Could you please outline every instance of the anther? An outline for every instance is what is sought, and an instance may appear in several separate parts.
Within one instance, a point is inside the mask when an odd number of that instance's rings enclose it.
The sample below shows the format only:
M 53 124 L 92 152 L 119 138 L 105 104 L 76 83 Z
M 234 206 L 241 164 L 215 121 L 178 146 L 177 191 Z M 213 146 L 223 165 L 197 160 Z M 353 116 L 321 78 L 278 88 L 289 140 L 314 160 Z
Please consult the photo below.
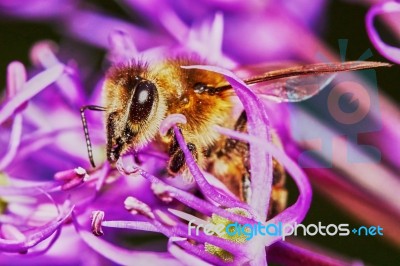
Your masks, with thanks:
M 140 214 L 145 216 L 151 219 L 154 219 L 155 217 L 151 210 L 151 208 L 145 203 L 133 197 L 129 196 L 129 198 L 128 196 L 124 202 L 125 207 L 129 212 L 134 215 L 136 214 Z
M 93 211 L 91 217 L 91 223 L 92 233 L 96 236 L 101 236 L 104 234 L 102 230 L 102 223 L 104 219 L 105 213 L 102 211 Z

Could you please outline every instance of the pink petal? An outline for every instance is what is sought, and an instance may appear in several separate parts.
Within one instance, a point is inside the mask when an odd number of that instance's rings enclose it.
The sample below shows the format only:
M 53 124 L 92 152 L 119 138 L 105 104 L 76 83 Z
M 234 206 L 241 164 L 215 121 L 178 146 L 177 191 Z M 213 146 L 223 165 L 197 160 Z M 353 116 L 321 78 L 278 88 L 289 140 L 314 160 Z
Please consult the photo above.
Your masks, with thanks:
M 283 242 L 278 242 L 270 247 L 268 250 L 268 261 L 282 265 L 297 265 L 318 266 L 322 265 L 331 266 L 354 266 L 358 265 L 362 266 L 364 264 L 355 262 L 345 261 L 342 259 L 338 259 L 327 256 L 295 245 L 291 243 Z
M 176 259 L 172 258 L 170 254 L 163 252 L 132 251 L 119 247 L 107 242 L 87 231 L 84 231 L 82 227 L 75 221 L 75 225 L 76 229 L 83 240 L 86 244 L 101 255 L 114 262 L 123 265 L 134 260 L 135 264 L 140 265 L 158 265 L 173 266 L 179 263 Z
M 5 155 L 1 158 L 0 159 L 0 170 L 2 170 L 6 168 L 13 160 L 17 153 L 17 151 L 20 145 L 21 140 L 23 123 L 23 119 L 21 114 L 17 114 L 19 115 L 16 115 L 13 122 L 9 144 L 8 149 Z
M 159 130 L 161 135 L 164 136 L 167 134 L 168 130 L 170 130 L 174 125 L 179 124 L 186 124 L 187 122 L 187 120 L 185 116 L 181 114 L 171 114 L 165 119 L 161 122 L 160 128 Z
M 190 254 L 186 252 L 176 245 L 173 243 L 179 241 L 184 241 L 188 240 L 186 238 L 172 237 L 171 237 L 168 242 L 168 250 L 174 257 L 178 259 L 186 265 L 201 266 L 206 266 L 213 265 L 206 262 L 205 262 L 197 257 Z
M 379 52 L 388 59 L 400 65 L 400 48 L 389 45 L 384 42 L 380 37 L 374 25 L 374 21 L 375 17 L 382 14 L 393 13 L 398 13 L 400 16 L 400 3 L 392 1 L 380 3 L 372 7 L 368 12 L 366 18 L 366 26 L 368 35 L 371 41 Z
M 277 224 L 278 222 L 287 223 L 293 223 L 295 222 L 300 223 L 304 218 L 310 206 L 312 195 L 311 187 L 307 178 L 299 166 L 288 156 L 281 150 L 270 143 L 263 141 L 263 140 L 253 136 L 237 132 L 226 128 L 216 127 L 219 132 L 234 138 L 258 145 L 261 147 L 279 161 L 284 167 L 297 184 L 299 192 L 299 197 L 295 203 L 267 222 Z M 265 244 L 268 245 L 280 239 L 280 237 L 275 238 L 265 238 Z
M 4 239 L 20 241 L 22 242 L 26 240 L 26 238 L 24 234 L 14 226 L 10 224 L 3 224 L 1 227 L 1 232 Z
M 69 73 L 65 73 L 56 81 L 56 85 L 59 87 L 61 92 L 64 97 L 72 106 L 76 106 L 80 107 L 83 103 L 85 97 L 83 92 L 83 88 L 76 77 L 74 77 L 78 74 L 74 72 L 72 68 L 69 68 Z M 50 41 L 42 41 L 35 44 L 31 50 L 30 57 L 34 64 L 39 65 L 47 69 L 52 67 L 61 63 L 56 56 L 55 51 L 56 53 L 57 48 L 56 44 Z
M 131 36 L 125 32 L 119 30 L 110 34 L 109 40 L 110 46 L 108 57 L 111 62 L 115 64 L 126 62 L 128 62 L 136 57 L 138 53 L 138 51 Z
M 59 64 L 42 72 L 31 79 L 26 83 L 21 91 L 11 99 L 4 104 L 0 110 L 0 125 L 13 114 L 20 106 L 40 92 L 46 88 L 58 79 L 64 71 L 65 68 L 64 65 Z
M 229 212 L 221 208 L 215 206 L 203 200 L 198 198 L 192 194 L 173 187 L 166 184 L 156 177 L 142 170 L 136 170 L 139 174 L 153 183 L 162 183 L 168 191 L 174 195 L 174 198 L 180 201 L 186 205 L 202 213 L 207 215 L 216 214 L 236 222 L 243 224 L 250 223 L 250 224 L 254 223 L 254 220 L 237 215 Z
M 252 91 L 247 86 L 243 81 L 238 78 L 230 71 L 214 66 L 199 66 L 188 66 L 182 67 L 190 69 L 193 68 L 206 70 L 218 73 L 224 75 L 228 81 L 233 87 L 237 95 L 241 101 L 246 111 L 248 120 L 248 130 L 250 135 L 254 135 L 261 139 L 266 143 L 270 142 L 269 128 L 268 130 L 269 122 L 262 103 Z M 266 210 L 268 209 L 272 184 L 272 158 L 263 150 L 262 146 L 250 144 L 250 164 L 252 176 L 251 177 L 251 189 L 252 193 L 250 205 L 253 207 L 258 214 L 257 220 L 264 221 L 266 220 Z
M 7 68 L 7 98 L 9 99 L 13 97 L 17 94 L 17 92 L 21 90 L 27 79 L 27 74 L 25 68 L 23 64 L 17 61 L 14 61 L 9 64 Z
M 152 232 L 159 232 L 159 230 L 152 224 L 148 222 L 136 221 L 104 221 L 100 224 L 105 227 L 118 228 L 126 229 L 137 230 Z
M 167 44 L 171 42 L 170 40 L 161 34 L 149 31 L 117 18 L 108 16 L 104 14 L 99 14 L 90 10 L 76 10 L 76 11 L 68 15 L 64 21 L 62 27 L 64 32 L 76 38 L 101 48 L 109 49 L 109 36 L 117 29 L 126 33 L 130 36 L 135 36 L 135 44 L 139 50 L 142 50 L 162 44 Z
M 59 219 L 43 226 L 35 228 L 30 234 L 26 234 L 26 240 L 22 241 L 16 240 L 8 240 L 0 239 L 0 250 L 8 252 L 21 252 L 25 251 L 41 242 L 49 237 L 62 225 L 72 212 L 72 208 L 70 210 L 63 214 L 63 216 Z
M 240 207 L 249 210 L 249 206 L 246 204 L 226 194 L 223 194 L 218 191 L 212 186 L 208 182 L 205 178 L 199 167 L 194 159 L 185 142 L 182 135 L 179 130 L 175 125 L 173 128 L 177 141 L 185 156 L 186 163 L 190 171 L 203 194 L 214 201 L 223 206 L 230 207 Z
M 313 132 L 307 130 L 301 131 L 301 138 L 296 140 L 300 146 L 308 150 L 316 151 L 320 157 L 333 163 L 335 169 L 346 175 L 353 183 L 369 193 L 377 197 L 400 216 L 400 195 L 398 191 L 400 187 L 400 181 L 397 174 L 389 168 L 384 166 L 383 162 L 377 163 L 370 163 L 366 154 L 354 144 L 347 141 L 346 139 L 337 137 L 335 131 L 326 126 L 304 110 L 296 108 L 296 119 L 302 122 L 302 125 L 307 125 L 308 128 L 312 128 L 322 136 L 333 141 L 332 145 L 333 149 L 332 154 L 328 149 L 323 149 L 314 142 L 306 141 L 314 138 Z M 361 162 L 357 163 L 348 162 L 348 154 L 352 154 L 355 158 L 359 158 Z M 399 142 L 397 139 L 397 143 L 390 143 L 394 148 Z M 320 167 L 318 164 L 316 167 Z

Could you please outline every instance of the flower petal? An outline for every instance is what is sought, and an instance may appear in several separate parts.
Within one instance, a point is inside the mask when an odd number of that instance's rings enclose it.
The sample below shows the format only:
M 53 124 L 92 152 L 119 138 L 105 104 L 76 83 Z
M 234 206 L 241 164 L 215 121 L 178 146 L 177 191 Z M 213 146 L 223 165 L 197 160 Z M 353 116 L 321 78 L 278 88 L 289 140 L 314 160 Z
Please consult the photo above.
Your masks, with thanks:
M 271 246 L 268 250 L 267 256 L 269 261 L 276 263 L 280 265 L 297 265 L 318 266 L 322 265 L 331 266 L 348 266 L 363 265 L 362 263 L 352 262 L 334 258 L 300 247 L 293 244 L 281 241 Z
M 17 61 L 14 61 L 9 64 L 7 68 L 7 98 L 11 98 L 15 96 L 17 92 L 21 90 L 27 79 L 27 74 L 25 68 L 23 64 Z
M 0 159 L 0 170 L 2 170 L 6 168 L 13 160 L 17 153 L 17 151 L 20 145 L 21 140 L 23 123 L 23 119 L 21 114 L 17 114 L 19 115 L 16 115 L 13 122 L 9 144 L 8 149 L 5 155 L 1 158 Z
M 187 146 L 179 129 L 175 126 L 173 127 L 175 135 L 180 147 L 185 155 L 186 163 L 190 171 L 203 194 L 214 201 L 226 207 L 239 207 L 243 208 L 247 210 L 250 209 L 248 205 L 234 198 L 227 194 L 223 194 L 219 191 L 217 191 L 214 187 L 210 185 L 202 173 L 199 167 L 193 157 Z
M 109 50 L 108 59 L 115 64 L 123 63 L 128 62 L 136 57 L 138 53 L 138 51 L 133 41 L 132 37 L 128 34 L 120 30 L 118 30 L 110 34 L 109 41 L 111 46 Z
M 117 228 L 128 229 L 138 230 L 152 232 L 159 232 L 159 230 L 152 224 L 148 222 L 136 221 L 103 221 L 101 224 L 102 226 L 107 227 Z
M 83 87 L 80 83 L 76 72 L 73 68 L 69 68 L 68 73 L 64 73 L 56 82 L 56 84 L 59 88 L 63 97 L 66 99 L 71 106 L 82 106 L 85 101 L 85 97 Z M 47 69 L 48 69 L 56 65 L 61 64 L 56 55 L 55 52 L 57 49 L 57 45 L 50 41 L 40 41 L 33 46 L 30 53 L 30 57 L 34 64 L 39 65 Z
M 0 186 L 0 195 L 4 196 L 9 195 L 30 195 L 30 196 L 42 194 L 44 190 L 45 191 L 53 190 L 55 188 L 60 186 L 60 184 L 56 182 L 37 182 L 37 184 L 33 186 L 24 186 L 19 187 L 15 186 Z
M 300 223 L 304 218 L 311 204 L 312 193 L 310 184 L 304 173 L 296 163 L 287 155 L 272 144 L 264 141 L 263 140 L 253 136 L 241 133 L 225 128 L 214 126 L 219 132 L 234 138 L 252 143 L 261 147 L 279 161 L 284 167 L 297 184 L 299 192 L 299 196 L 297 200 L 294 204 L 283 211 L 267 222 L 277 224 L 278 222 L 287 223 L 293 223 L 295 222 Z M 277 237 L 275 238 L 265 238 L 265 244 L 269 245 L 281 238 Z
M 236 222 L 243 224 L 250 223 L 254 223 L 254 220 L 249 219 L 242 216 L 236 215 L 229 212 L 221 208 L 215 206 L 198 198 L 192 194 L 181 190 L 171 186 L 167 185 L 156 177 L 142 170 L 139 170 L 140 175 L 147 179 L 153 183 L 162 183 L 168 191 L 174 195 L 174 198 L 180 201 L 186 205 L 207 215 L 216 214 Z
M 64 71 L 65 67 L 61 63 L 40 73 L 31 79 L 25 84 L 23 89 L 17 95 L 8 101 L 1 107 L 0 112 L 0 125 L 13 114 L 20 106 L 40 92 L 46 88 L 52 83 L 56 81 L 61 75 Z
M 186 241 L 186 238 L 172 237 L 171 237 L 168 242 L 168 250 L 174 257 L 178 259 L 186 265 L 201 266 L 206 266 L 213 265 L 199 259 L 199 258 L 192 255 L 186 252 L 173 243 L 179 241 Z
M 158 45 L 170 43 L 170 40 L 158 32 L 156 33 L 134 25 L 130 23 L 117 18 L 108 16 L 91 11 L 82 9 L 83 10 L 77 10 L 73 13 L 69 14 L 63 22 L 61 30 L 63 34 L 67 34 L 98 47 L 105 48 L 105 49 L 109 48 L 109 36 L 117 29 L 127 33 L 131 36 L 135 36 L 135 44 L 138 49 L 141 50 Z
M 38 227 L 31 232 L 30 234 L 26 234 L 26 241 L 10 240 L 0 239 L 0 250 L 6 252 L 23 252 L 34 246 L 51 236 L 65 221 L 69 217 L 72 212 L 73 208 L 65 212 L 59 219 L 52 222 L 43 226 Z
M 256 136 L 262 139 L 266 142 L 270 142 L 270 135 L 268 127 L 269 123 L 263 104 L 244 82 L 238 78 L 230 71 L 214 66 L 186 66 L 182 68 L 193 69 L 191 68 L 207 70 L 224 75 L 228 81 L 233 87 L 237 95 L 241 101 L 246 111 L 248 122 L 248 130 L 250 135 Z M 251 198 L 250 205 L 254 208 L 258 215 L 257 219 L 261 221 L 266 221 L 266 211 L 268 208 L 270 199 L 272 183 L 272 159 L 262 148 L 262 146 L 250 144 L 250 170 L 252 174 L 251 177 Z
M 101 255 L 114 262 L 123 265 L 147 265 L 150 263 L 155 264 L 159 264 L 167 266 L 179 265 L 177 260 L 173 258 L 170 254 L 162 252 L 131 251 L 114 245 L 105 241 L 89 232 L 84 230 L 77 222 L 76 218 L 74 218 L 75 227 L 84 242 L 90 247 Z
M 380 3 L 372 7 L 368 12 L 366 18 L 366 22 L 367 32 L 369 37 L 371 41 L 379 52 L 388 59 L 400 65 L 400 48 L 389 45 L 384 42 L 380 37 L 374 25 L 374 20 L 377 15 L 385 14 L 390 13 L 398 13 L 400 16 L 400 3 L 393 1 L 388 2 Z

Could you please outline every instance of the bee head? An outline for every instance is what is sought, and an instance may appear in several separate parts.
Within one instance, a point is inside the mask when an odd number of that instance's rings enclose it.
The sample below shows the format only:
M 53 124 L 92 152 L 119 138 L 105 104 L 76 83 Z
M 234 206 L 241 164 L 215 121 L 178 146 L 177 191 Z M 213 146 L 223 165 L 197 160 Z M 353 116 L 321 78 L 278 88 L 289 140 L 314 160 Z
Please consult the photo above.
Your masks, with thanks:
M 108 76 L 104 85 L 105 99 L 107 110 L 106 118 L 107 138 L 107 157 L 110 162 L 114 162 L 118 160 L 120 156 L 131 149 L 136 150 L 142 147 L 154 138 L 158 131 L 161 122 L 165 115 L 166 109 L 165 102 L 156 85 L 156 83 L 146 78 L 145 70 L 132 67 L 114 69 Z

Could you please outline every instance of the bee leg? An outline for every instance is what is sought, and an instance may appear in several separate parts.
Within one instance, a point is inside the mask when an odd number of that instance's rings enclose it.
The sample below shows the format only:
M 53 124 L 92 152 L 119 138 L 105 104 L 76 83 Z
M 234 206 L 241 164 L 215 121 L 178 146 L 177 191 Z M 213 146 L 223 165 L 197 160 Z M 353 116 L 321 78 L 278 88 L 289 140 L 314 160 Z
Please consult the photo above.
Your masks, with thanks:
M 206 169 L 226 185 L 229 190 L 242 201 L 249 202 L 251 197 L 251 182 L 249 168 L 249 147 L 248 143 L 227 137 L 221 137 L 221 139 L 213 146 L 206 150 L 205 155 L 207 159 L 206 163 L 207 163 Z M 234 126 L 234 131 L 247 132 L 247 117 L 245 112 L 243 111 L 237 120 Z
M 287 204 L 287 191 L 285 187 L 285 183 L 286 175 L 285 171 L 282 165 L 274 158 L 273 159 L 273 175 L 272 188 L 270 204 L 268 212 L 268 217 L 272 217 L 276 215 L 284 210 Z
M 247 203 L 250 203 L 251 193 L 251 185 L 249 173 L 248 175 L 247 173 L 243 175 L 242 179 L 242 196 L 243 200 Z
M 135 163 L 140 166 L 140 164 L 141 166 L 143 162 L 142 161 L 141 159 L 140 161 L 139 154 L 136 152 L 133 153 L 133 158 Z
M 284 210 L 287 204 L 287 194 L 288 196 L 287 190 L 283 187 L 277 186 L 273 186 L 272 188 L 271 199 L 269 208 L 268 213 L 268 217 L 271 218 L 275 216 Z
M 179 148 L 175 148 L 174 152 L 170 158 L 168 166 L 168 170 L 170 174 L 175 175 L 180 172 L 184 171 L 185 161 L 185 157 L 183 151 Z M 196 146 L 192 143 L 187 143 L 187 146 L 189 150 L 192 154 L 196 161 L 198 156 Z

